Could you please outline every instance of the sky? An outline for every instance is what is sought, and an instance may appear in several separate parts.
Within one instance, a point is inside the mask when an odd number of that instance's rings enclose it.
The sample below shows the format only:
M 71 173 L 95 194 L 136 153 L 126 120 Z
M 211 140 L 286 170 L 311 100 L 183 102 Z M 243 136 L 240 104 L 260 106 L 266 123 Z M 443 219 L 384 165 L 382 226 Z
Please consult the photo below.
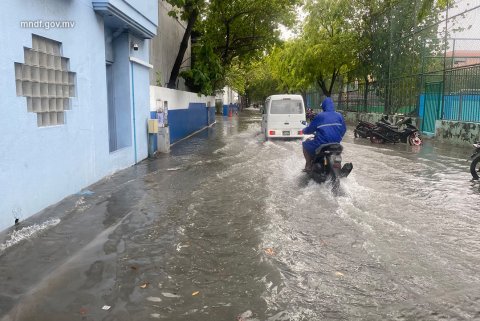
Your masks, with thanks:
M 451 38 L 471 38 L 480 39 L 480 7 L 467 13 L 462 17 L 460 16 L 456 18 L 457 26 L 464 28 L 464 30 L 455 32 L 451 34 Z M 475 7 L 480 6 L 480 0 L 456 0 L 454 8 L 450 9 L 449 14 L 451 16 Z M 480 50 L 480 40 L 460 40 L 456 42 L 456 48 L 459 50 Z M 283 26 L 280 25 L 281 39 L 285 40 L 293 38 L 295 34 L 293 31 Z M 297 20 L 301 21 L 305 19 L 306 13 L 301 8 L 297 8 Z
M 458 25 L 466 29 L 466 30 L 453 33 L 453 38 L 480 38 L 480 7 L 476 9 L 465 14 L 464 17 L 459 16 L 456 20 Z M 455 15 L 463 11 L 480 6 L 480 0 L 461 0 L 456 2 L 456 8 L 451 9 L 449 13 L 450 16 Z
M 295 35 L 294 31 L 282 25 L 279 27 L 281 34 L 280 36 L 282 40 L 287 40 L 293 38 Z M 301 22 L 306 18 L 307 14 L 303 11 L 302 7 L 298 7 L 296 8 L 297 16 L 297 21 L 300 22 Z

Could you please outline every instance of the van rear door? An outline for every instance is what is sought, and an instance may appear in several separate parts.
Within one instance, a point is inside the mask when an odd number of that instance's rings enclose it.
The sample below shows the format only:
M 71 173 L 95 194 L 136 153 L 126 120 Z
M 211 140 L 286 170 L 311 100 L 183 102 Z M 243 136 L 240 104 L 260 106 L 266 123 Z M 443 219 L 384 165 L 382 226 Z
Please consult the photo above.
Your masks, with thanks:
M 274 130 L 278 131 L 277 135 L 288 136 L 297 136 L 299 131 L 304 127 L 301 122 L 305 120 L 305 112 L 303 102 L 302 100 L 293 98 L 282 98 L 284 99 L 272 100 L 271 99 L 268 117 L 268 130 Z

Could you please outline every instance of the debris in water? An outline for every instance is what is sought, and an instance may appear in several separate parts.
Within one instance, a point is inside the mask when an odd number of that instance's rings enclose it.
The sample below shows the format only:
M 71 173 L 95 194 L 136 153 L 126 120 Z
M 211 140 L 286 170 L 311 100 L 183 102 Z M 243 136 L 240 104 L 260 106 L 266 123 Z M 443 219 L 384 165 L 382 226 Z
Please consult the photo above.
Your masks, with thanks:
M 160 314 L 156 313 L 154 313 L 150 315 L 152 316 L 150 317 L 156 318 L 160 318 Z
M 134 266 L 131 266 L 130 268 L 135 271 L 138 270 L 138 267 Z
M 167 171 L 177 171 L 181 169 L 180 167 L 175 167 L 177 168 L 168 168 Z
M 74 210 L 79 210 L 77 211 L 82 212 L 89 208 L 90 205 L 87 205 L 83 196 L 81 196 L 81 198 L 76 201 Z
M 237 316 L 237 320 L 240 321 L 247 321 L 247 319 L 253 316 L 253 312 L 249 310 L 248 310 L 243 313 Z
M 198 291 L 196 291 L 192 293 L 192 296 L 195 296 L 199 294 L 201 292 Z
M 338 276 L 344 276 L 344 274 L 340 272 L 336 271 L 338 272 L 335 272 L 335 275 Z
M 163 293 L 161 294 L 165 297 L 172 298 L 179 298 L 180 296 L 175 294 L 169 293 Z
M 140 288 L 144 289 L 148 287 L 149 283 L 150 282 L 145 282 L 141 284 L 140 287 Z
M 88 310 L 85 308 L 84 307 L 80 308 L 80 311 L 79 311 L 81 315 L 83 315 L 87 314 Z
M 161 302 L 162 300 L 161 298 L 157 297 L 148 297 L 147 300 L 153 302 Z
M 102 309 L 107 311 L 110 310 L 111 306 L 107 305 L 104 305 L 102 308 Z
M 275 255 L 275 251 L 271 248 L 267 248 L 264 250 L 266 254 L 270 256 L 274 256 Z
M 190 245 L 188 244 L 182 245 L 182 243 L 178 243 L 176 247 L 176 249 L 178 252 L 183 248 L 189 247 Z

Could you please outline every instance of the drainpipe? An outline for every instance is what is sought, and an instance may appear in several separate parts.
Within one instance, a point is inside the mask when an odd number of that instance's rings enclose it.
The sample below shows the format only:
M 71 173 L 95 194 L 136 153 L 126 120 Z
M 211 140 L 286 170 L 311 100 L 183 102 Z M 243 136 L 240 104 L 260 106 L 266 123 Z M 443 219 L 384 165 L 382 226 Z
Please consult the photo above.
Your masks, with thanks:
M 135 95 L 135 88 L 134 83 L 135 85 L 134 76 L 134 68 L 133 63 L 134 62 L 130 61 L 131 67 L 131 80 L 132 100 L 133 120 L 133 133 L 134 153 L 134 157 L 135 165 L 137 162 L 137 151 L 136 132 L 136 116 Z

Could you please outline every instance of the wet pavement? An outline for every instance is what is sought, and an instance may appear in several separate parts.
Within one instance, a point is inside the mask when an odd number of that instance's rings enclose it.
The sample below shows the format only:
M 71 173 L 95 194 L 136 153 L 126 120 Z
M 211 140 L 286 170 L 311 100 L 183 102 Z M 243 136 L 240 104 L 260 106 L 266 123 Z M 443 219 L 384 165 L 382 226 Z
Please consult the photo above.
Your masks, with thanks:
M 211 321 L 366 320 L 480 320 L 480 197 L 480 186 L 470 180 L 468 157 L 470 150 L 427 142 L 420 148 L 403 145 L 371 145 L 369 141 L 354 138 L 350 130 L 345 138 L 343 159 L 354 163 L 353 173 L 342 182 L 343 195 L 332 195 L 330 187 L 309 181 L 301 171 L 304 165 L 300 141 L 265 141 L 260 134 L 260 114 L 245 111 L 240 117 L 221 119 L 211 128 L 174 146 L 171 153 L 120 172 L 88 188 L 91 192 L 72 196 L 21 224 L 16 233 L 5 235 L 0 243 L 0 320 L 180 320 Z

